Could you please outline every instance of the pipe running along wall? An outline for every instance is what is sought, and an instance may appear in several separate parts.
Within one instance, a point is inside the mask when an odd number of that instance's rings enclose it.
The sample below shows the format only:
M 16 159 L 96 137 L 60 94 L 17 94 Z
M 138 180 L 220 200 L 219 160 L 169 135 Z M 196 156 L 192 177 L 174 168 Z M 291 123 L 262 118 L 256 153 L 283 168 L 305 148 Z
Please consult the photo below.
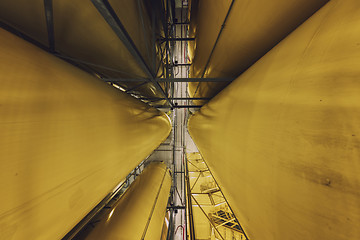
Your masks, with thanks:
M 111 208 L 107 210 L 100 219 L 100 223 L 96 223 L 95 227 L 88 236 L 79 238 L 89 240 L 96 240 L 100 239 L 105 240 L 113 239 L 136 240 L 145 239 L 149 240 L 161 238 L 170 190 L 171 184 L 171 177 L 169 171 L 164 163 L 152 162 L 145 169 L 136 179 L 116 204 Z
M 0 28 L 0 73 L 0 159 L 1 163 L 0 174 L 0 239 L 61 239 L 76 224 L 167 137 L 171 129 L 169 118 L 163 113 L 111 87 L 105 83 L 11 34 Z
M 289 240 L 317 239 L 322 240 L 353 240 L 360 239 L 360 124 L 360 2 L 356 0 L 332 0 L 226 88 L 198 112 L 191 117 L 189 123 L 189 131 L 223 191 L 240 223 L 250 239 Z
M 189 46 L 190 57 L 192 64 L 190 75 L 192 77 L 207 77 L 211 78 L 232 77 L 237 77 L 248 68 L 297 27 L 329 0 L 274 0 L 270 1 L 254 0 L 250 1 L 236 0 L 227 0 L 223 1 L 213 0 L 193 0 L 190 23 L 190 37 L 196 37 L 196 43 L 191 42 Z M 193 82 L 189 84 L 189 94 L 193 97 L 212 97 L 225 87 L 228 83 L 204 82 L 199 83 Z M 215 43 L 223 24 L 224 27 L 214 49 Z M 205 101 L 194 100 L 196 104 L 200 104 Z M 224 20 L 229 11 L 229 15 L 225 23 Z M 204 69 L 207 64 L 206 72 L 204 74 Z M 231 2 L 234 2 L 230 10 Z M 213 53 L 210 57 L 210 55 L 213 49 Z
M 53 17 L 55 50 L 61 54 L 66 56 L 90 63 L 96 65 L 87 65 L 87 69 L 91 69 L 98 76 L 109 78 L 148 78 L 127 48 L 117 36 L 90 0 L 80 0 L 76 1 L 68 0 L 48 0 L 53 2 Z M 14 1 L 10 0 L 0 1 L 0 21 L 4 22 L 35 39 L 48 47 L 48 35 L 45 15 L 44 0 L 37 0 L 33 1 L 21 0 Z M 151 18 L 143 1 L 131 0 L 133 1 L 123 0 L 110 0 L 109 2 L 144 59 L 148 66 L 152 67 L 153 54 Z M 149 83 L 135 89 L 146 97 L 163 97 L 153 84 Z M 119 85 L 127 89 L 132 88 L 142 82 L 120 82 Z M 157 65 L 159 65 L 160 48 L 156 47 L 157 55 Z

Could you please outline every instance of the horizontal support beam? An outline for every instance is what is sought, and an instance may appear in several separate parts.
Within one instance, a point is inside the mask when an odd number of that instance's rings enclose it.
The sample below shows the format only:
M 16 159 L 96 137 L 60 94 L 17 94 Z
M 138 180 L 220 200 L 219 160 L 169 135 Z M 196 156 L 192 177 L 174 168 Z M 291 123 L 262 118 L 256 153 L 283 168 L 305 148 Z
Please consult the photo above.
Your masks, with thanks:
M 152 107 L 159 108 L 200 108 L 204 105 L 174 105 L 173 107 L 169 106 L 154 106 Z
M 190 23 L 188 22 L 180 22 L 176 23 L 172 23 L 175 25 L 187 25 Z
M 8 24 L 4 22 L 0 21 L 0 27 L 13 34 L 23 39 L 48 52 L 51 52 L 49 47 L 36 40 L 28 35 L 22 32 Z
M 156 151 L 163 151 L 168 152 L 179 151 L 183 151 L 181 150 L 177 150 L 163 149 L 156 149 L 155 151 L 154 149 L 154 153 Z M 169 108 L 170 108 L 170 107 L 169 106 Z
M 213 193 L 212 192 L 208 193 L 200 193 L 194 192 L 196 193 L 190 193 L 193 195 L 212 195 Z
M 169 206 L 166 208 L 171 209 L 185 209 L 185 206 Z
M 194 98 L 188 97 L 190 98 L 180 98 L 182 97 L 176 98 L 171 98 L 171 97 L 168 99 L 173 100 L 209 100 L 212 98 L 202 98 L 200 97 Z M 165 100 L 165 98 L 150 98 L 142 97 L 138 99 L 143 100 L 147 100 L 151 101 L 158 100 Z
M 161 39 L 164 41 L 195 41 L 195 38 L 163 38 L 165 39 Z
M 234 80 L 234 78 L 155 78 L 154 81 L 159 82 L 230 82 Z M 121 78 L 104 78 L 103 81 L 108 82 L 145 82 L 150 80 L 142 78 L 137 79 Z
M 163 78 L 159 78 L 161 79 L 156 79 L 157 81 L 162 82 L 230 82 L 234 80 L 234 78 L 167 78 L 169 79 Z
M 193 64 L 189 63 L 178 63 L 180 64 L 175 64 L 173 65 L 174 67 L 179 66 L 190 66 Z

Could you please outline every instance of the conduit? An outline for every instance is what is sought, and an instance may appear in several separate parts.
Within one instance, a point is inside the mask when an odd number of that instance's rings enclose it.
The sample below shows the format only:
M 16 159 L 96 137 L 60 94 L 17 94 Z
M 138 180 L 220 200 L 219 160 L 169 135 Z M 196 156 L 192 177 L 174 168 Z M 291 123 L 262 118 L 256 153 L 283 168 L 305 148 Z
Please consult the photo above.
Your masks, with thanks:
M 1 163 L 0 176 L 0 239 L 60 239 L 70 230 L 116 186 L 133 169 L 153 151 L 169 134 L 171 127 L 168 117 L 163 113 L 111 87 L 105 83 L 11 34 L 0 28 L 0 73 L 0 159 Z
M 130 187 L 113 207 L 107 210 L 107 212 L 87 237 L 80 239 L 93 240 L 99 239 L 106 240 L 112 239 L 137 240 L 143 239 L 152 240 L 161 239 L 162 229 L 164 222 L 166 212 L 166 208 L 171 186 L 171 176 L 165 164 L 161 163 L 152 163 L 147 166 L 141 175 L 137 177 Z
M 360 166 L 359 162 L 360 120 L 360 2 L 356 0 L 332 0 L 280 43 L 200 110 L 189 119 L 189 131 L 200 151 L 223 191 L 240 223 L 250 239 L 289 240 L 317 239 L 322 240 L 353 240 L 360 239 Z

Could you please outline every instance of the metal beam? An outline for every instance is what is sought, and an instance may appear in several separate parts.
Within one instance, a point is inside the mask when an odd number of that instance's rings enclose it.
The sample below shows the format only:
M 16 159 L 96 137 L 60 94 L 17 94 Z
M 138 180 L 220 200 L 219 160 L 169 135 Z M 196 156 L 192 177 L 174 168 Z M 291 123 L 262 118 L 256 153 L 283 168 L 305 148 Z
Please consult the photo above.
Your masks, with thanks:
M 173 152 L 173 150 L 171 149 L 156 149 L 155 151 L 154 149 L 154 153 L 156 151 L 162 151 L 169 152 Z M 183 151 L 181 150 L 174 150 L 177 151 Z
M 195 230 L 194 226 L 193 209 L 192 196 L 190 188 L 189 172 L 188 167 L 188 162 L 186 159 L 185 169 L 186 175 L 185 173 L 186 188 L 187 204 L 186 202 L 189 222 L 189 230 L 190 240 L 195 240 Z
M 220 216 L 215 213 L 213 213 L 212 212 L 211 217 L 220 219 L 222 221 L 226 221 L 224 222 L 229 221 L 229 219 L 233 221 L 237 219 L 234 217 L 230 218 L 232 219 L 228 218 L 225 218 Z
M 212 98 L 190 98 L 192 97 L 186 98 L 179 98 L 173 97 L 175 98 L 170 98 L 168 99 L 175 100 L 209 100 Z M 165 100 L 165 98 L 152 98 L 142 97 L 138 99 L 143 100 L 147 100 L 152 101 L 161 100 Z
M 48 52 L 50 51 L 48 47 L 49 46 L 47 46 L 31 37 L 29 35 L 25 34 L 17 29 L 8 24 L 4 22 L 0 21 L 0 27 L 13 34 L 23 39 L 32 44 L 33 44 L 38 47 Z
M 190 189 L 190 191 L 192 191 L 199 179 L 202 173 L 203 172 L 200 172 L 197 177 L 195 181 Z
M 123 43 L 131 54 L 135 59 L 141 68 L 148 77 L 148 81 L 152 82 L 155 86 L 161 93 L 166 99 L 169 103 L 171 107 L 174 104 L 169 100 L 167 95 L 164 90 L 158 82 L 154 80 L 155 74 L 149 67 L 146 63 L 144 59 L 122 23 L 111 6 L 108 0 L 91 0 L 93 4 L 118 37 Z
M 162 105 L 158 106 L 154 106 L 152 107 L 159 108 L 200 108 L 204 105 L 175 105 L 171 107 L 172 106 L 167 106 Z
M 91 0 L 93 4 L 109 25 L 113 30 L 117 36 L 123 43 L 131 54 L 135 59 L 146 75 L 151 79 L 154 75 L 137 48 L 135 44 L 126 30 L 124 26 L 107 0 Z
M 155 78 L 154 81 L 159 82 L 230 82 L 234 80 L 234 78 Z M 141 78 L 133 78 L 135 79 L 129 78 L 106 78 L 101 80 L 108 82 L 138 82 L 149 81 L 149 79 Z
M 137 85 L 126 90 L 125 92 L 128 93 L 135 90 L 140 87 L 145 85 L 149 83 L 150 82 L 144 82 L 142 83 L 141 83 Z M 164 100 L 166 99 L 164 98 L 163 98 Z
M 55 52 L 55 43 L 54 30 L 53 11 L 53 0 L 44 0 L 44 5 L 46 21 L 47 26 L 48 40 L 49 48 L 50 52 Z
M 234 80 L 234 78 L 167 78 L 169 79 L 163 78 L 158 78 L 160 79 L 155 79 L 159 82 L 230 82 Z
M 222 25 L 221 24 L 221 28 L 219 32 L 216 40 L 211 51 L 205 66 L 203 70 L 201 78 L 202 77 L 204 77 L 207 68 L 209 64 L 215 49 L 219 40 L 226 23 L 226 22 L 228 18 L 232 8 L 235 1 L 236 0 L 232 0 L 231 4 L 230 5 L 228 10 L 227 15 L 226 15 Z
M 176 25 L 188 25 L 191 23 L 187 22 L 179 22 L 175 23 L 172 24 Z
M 151 17 L 152 39 L 152 56 L 151 56 L 153 68 L 154 74 L 156 78 L 158 72 L 156 66 L 156 16 L 155 5 L 151 4 Z M 146 39 L 143 40 L 146 41 Z M 160 63 L 159 66 L 160 68 Z M 137 0 L 139 1 L 141 0 Z
M 128 72 L 123 71 L 116 69 L 104 66 L 97 64 L 96 64 L 82 60 L 60 54 L 55 52 L 54 55 L 64 60 L 68 60 L 72 62 L 77 62 L 75 63 L 83 64 L 88 66 L 92 66 L 98 68 L 111 71 L 114 72 L 122 73 L 135 78 L 137 76 Z M 142 79 L 144 80 L 142 81 L 148 81 L 146 80 Z M 95 72 L 99 73 L 98 71 Z
M 19 37 L 49 53 L 83 70 L 90 73 L 96 73 L 100 75 L 102 74 L 96 69 L 91 68 L 94 67 L 109 70 L 115 72 L 119 72 L 125 74 L 126 74 L 132 77 L 136 77 L 135 75 L 115 69 L 88 62 L 78 59 L 73 58 L 68 56 L 62 55 L 56 52 L 52 52 L 50 48 L 42 43 L 29 36 L 13 27 L 5 23 L 0 21 L 0 27 L 13 34 Z
M 140 19 L 141 27 L 143 38 L 143 40 L 145 44 L 146 51 L 148 55 L 149 59 L 151 59 L 152 53 L 150 51 L 149 45 L 147 39 L 145 28 L 145 25 L 143 13 L 142 1 L 141 0 L 137 0 L 137 3 L 139 15 Z
M 198 202 L 192 194 L 191 196 L 200 209 L 206 217 L 210 223 L 214 228 L 221 238 L 223 240 L 224 240 L 223 236 L 221 234 L 214 224 L 206 213 Z
M 174 64 L 174 67 L 179 66 L 189 66 L 193 65 L 190 63 L 180 63 L 178 64 Z
M 248 240 L 249 239 L 247 235 L 242 227 L 240 223 L 235 215 L 235 214 L 225 196 L 222 191 L 220 186 L 214 176 L 211 171 L 209 171 L 217 186 L 222 195 L 222 197 L 225 201 L 231 212 L 236 220 L 236 223 L 239 225 L 240 229 L 245 237 L 246 240 Z M 206 162 L 204 161 L 203 162 L 206 166 L 208 170 L 209 168 Z M 203 160 L 203 157 L 202 158 Z
M 177 187 L 176 185 L 175 188 L 175 189 L 177 193 L 179 198 L 182 205 L 184 205 L 184 203 L 183 199 L 182 199 Z M 183 209 L 185 209 L 185 206 L 183 206 Z M 175 176 L 174 177 L 175 179 Z
M 173 23 L 175 18 L 175 0 L 171 0 L 168 2 L 170 7 L 170 11 L 168 12 L 171 12 L 170 19 L 170 23 Z
M 161 39 L 164 41 L 195 41 L 195 38 L 163 38 L 165 39 Z
M 216 226 L 217 228 L 229 223 L 236 220 L 234 217 L 233 219 L 227 220 L 229 221 L 224 222 L 219 225 Z
M 169 206 L 166 208 L 171 209 L 185 209 L 185 206 Z

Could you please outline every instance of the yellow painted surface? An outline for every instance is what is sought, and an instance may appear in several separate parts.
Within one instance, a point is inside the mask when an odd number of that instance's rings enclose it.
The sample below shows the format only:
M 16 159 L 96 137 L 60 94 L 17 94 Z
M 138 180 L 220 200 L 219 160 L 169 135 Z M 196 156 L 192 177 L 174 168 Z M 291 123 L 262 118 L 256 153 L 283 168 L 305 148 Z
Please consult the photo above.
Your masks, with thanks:
M 89 240 L 99 240 L 97 239 L 107 240 L 111 239 L 136 240 L 144 239 L 149 240 L 157 240 L 161 238 L 162 230 L 164 222 L 171 184 L 171 176 L 165 164 L 161 163 L 151 163 L 135 181 L 131 185 L 121 198 L 116 205 L 105 214 L 100 223 L 96 224 L 94 230 L 84 239 Z
M 237 77 L 267 52 L 329 0 L 273 0 L 269 1 L 259 0 L 246 1 L 242 0 L 236 0 L 231 11 L 210 62 L 204 77 Z M 193 64 L 190 73 L 191 77 L 201 77 L 203 71 L 209 56 L 229 8 L 231 0 L 198 0 L 199 4 L 199 10 L 195 17 L 195 22 L 196 32 L 193 33 L 196 38 L 195 48 L 192 60 Z M 227 85 L 226 83 L 202 82 L 198 88 L 198 83 L 189 83 L 189 92 L 192 97 L 197 89 L 196 97 L 212 97 Z M 200 103 L 204 101 L 194 101 Z
M 43 51 L 5 31 L 0 28 L 0 163 L 0 239 L 8 240 L 23 239 L 60 239 L 121 181 L 128 173 L 151 153 L 168 135 L 171 129 L 168 117 L 164 114 L 111 87 L 105 83 Z
M 79 0 L 75 1 L 69 0 L 55 0 L 53 4 L 54 12 L 54 23 L 56 48 L 70 56 L 107 67 L 123 71 L 123 73 L 116 73 L 99 69 L 103 73 L 109 75 L 131 78 L 135 76 L 146 77 L 126 47 L 113 31 L 95 7 L 90 0 Z M 120 13 L 135 17 L 138 17 L 136 5 L 136 1 L 123 1 L 118 1 L 117 6 L 121 7 L 127 4 Z M 140 50 L 144 49 L 145 41 L 144 43 L 142 36 L 133 33 L 132 37 Z M 134 21 L 132 25 L 125 25 L 129 33 L 140 32 L 141 28 Z M 143 51 L 142 54 L 144 55 L 147 53 Z M 113 9 L 118 11 L 118 8 Z M 15 16 L 18 18 L 22 16 Z
M 120 40 L 95 7 L 90 0 L 53 0 L 54 31 L 55 35 L 55 50 L 61 54 L 90 63 L 102 66 L 104 67 L 99 67 L 92 65 L 90 67 L 105 77 L 118 78 L 143 78 L 147 77 L 121 40 Z M 2 0 L 0 3 L 0 19 L 44 44 L 48 46 L 48 38 L 43 0 L 23 1 Z M 118 0 L 116 1 L 109 1 L 146 62 L 150 65 L 149 53 L 152 49 L 151 40 L 151 32 L 150 19 L 143 7 L 145 35 L 143 34 L 137 1 Z M 144 96 L 153 97 L 163 97 L 151 83 L 138 89 Z M 126 83 L 122 82 L 121 85 L 131 88 L 140 82 L 130 82 Z
M 189 122 L 189 130 L 205 160 L 208 164 L 245 231 L 250 239 L 287 240 L 315 239 L 320 240 L 360 240 L 360 61 L 360 2 L 356 0 L 332 0 L 225 89 L 191 118 Z

